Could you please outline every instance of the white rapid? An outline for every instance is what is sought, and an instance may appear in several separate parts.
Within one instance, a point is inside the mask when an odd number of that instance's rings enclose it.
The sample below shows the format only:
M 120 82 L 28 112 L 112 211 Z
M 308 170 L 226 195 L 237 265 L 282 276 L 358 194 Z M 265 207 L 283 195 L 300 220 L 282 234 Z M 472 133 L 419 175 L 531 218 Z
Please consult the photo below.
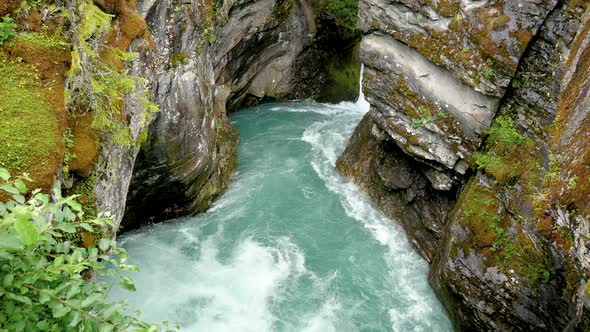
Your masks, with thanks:
M 127 298 L 134 308 L 141 310 L 144 318 L 151 321 L 166 320 L 177 323 L 187 331 L 451 331 L 451 325 L 443 309 L 427 283 L 428 264 L 414 253 L 400 227 L 383 215 L 356 186 L 339 176 L 335 169 L 335 161 L 344 148 L 354 128 L 368 109 L 368 104 L 361 97 L 359 102 L 329 105 L 306 102 L 266 104 L 234 114 L 231 119 L 240 131 L 239 165 L 230 189 L 207 213 L 144 228 L 124 235 L 119 241 L 130 253 L 133 263 L 141 267 L 141 272 L 135 274 L 138 292 L 129 294 L 115 288 L 111 298 Z

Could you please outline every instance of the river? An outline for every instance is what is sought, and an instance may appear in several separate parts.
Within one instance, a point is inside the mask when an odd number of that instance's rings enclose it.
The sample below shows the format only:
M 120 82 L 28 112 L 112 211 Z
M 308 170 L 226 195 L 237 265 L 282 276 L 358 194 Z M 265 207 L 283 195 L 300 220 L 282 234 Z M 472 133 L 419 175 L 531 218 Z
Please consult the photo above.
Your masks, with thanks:
M 361 102 L 329 105 L 310 102 L 270 103 L 235 113 L 229 117 L 240 132 L 238 166 L 229 189 L 207 213 L 146 227 L 123 235 L 117 240 L 131 255 L 131 263 L 140 266 L 141 272 L 133 274 L 138 292 L 128 293 L 115 288 L 110 298 L 127 300 L 133 308 L 141 310 L 143 319 L 154 322 L 165 320 L 179 324 L 186 331 L 451 331 L 451 323 L 427 282 L 428 264 L 412 250 L 402 229 L 383 215 L 356 186 L 339 176 L 335 169 L 335 162 L 368 107 L 361 97 Z

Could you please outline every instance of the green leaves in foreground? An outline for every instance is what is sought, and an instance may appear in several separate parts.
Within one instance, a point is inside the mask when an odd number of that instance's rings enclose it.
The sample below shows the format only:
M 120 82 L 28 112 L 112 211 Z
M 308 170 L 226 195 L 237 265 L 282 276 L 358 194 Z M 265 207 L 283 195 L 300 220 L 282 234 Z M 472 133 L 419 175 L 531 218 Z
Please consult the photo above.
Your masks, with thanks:
M 11 180 L 8 172 L 0 167 L 0 191 L 3 197 L 12 197 L 7 202 L 0 202 L 0 331 L 82 331 L 86 332 L 127 331 L 160 331 L 161 327 L 143 322 L 134 315 L 127 314 L 128 308 L 125 303 L 105 300 L 111 286 L 105 283 L 88 281 L 94 273 L 109 276 L 109 280 L 119 280 L 122 288 L 135 291 L 133 280 L 120 272 L 124 270 L 138 271 L 135 266 L 125 264 L 127 253 L 117 246 L 111 236 L 112 220 L 102 217 L 88 220 L 84 219 L 81 205 L 72 197 L 61 197 L 60 190 L 55 190 L 51 198 L 37 190 L 32 192 L 29 199 L 25 200 L 27 189 L 22 179 Z M 106 269 L 105 262 L 112 266 Z

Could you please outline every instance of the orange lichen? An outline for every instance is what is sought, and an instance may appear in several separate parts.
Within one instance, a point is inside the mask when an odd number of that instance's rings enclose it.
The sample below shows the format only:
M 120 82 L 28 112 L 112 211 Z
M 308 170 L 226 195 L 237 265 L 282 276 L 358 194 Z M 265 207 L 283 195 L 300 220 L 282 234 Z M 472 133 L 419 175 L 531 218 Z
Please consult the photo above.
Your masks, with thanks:
M 17 9 L 18 9 L 22 1 L 23 0 L 3 0 L 1 1 L 0 2 L 0 17 L 2 17 L 7 14 L 9 14 L 13 12 Z
M 153 42 L 144 20 L 139 14 L 137 10 L 137 0 L 95 0 L 95 4 L 105 12 L 115 15 L 115 19 L 109 32 L 105 40 L 106 44 L 119 51 L 126 51 L 132 42 L 137 38 L 144 37 L 152 46 Z M 124 63 L 115 55 L 111 49 L 108 49 L 101 54 L 102 59 L 105 63 L 109 63 L 121 71 L 124 67 Z
M 517 39 L 519 41 L 520 45 L 521 52 L 524 52 L 527 46 L 532 39 L 533 38 L 533 34 L 531 31 L 527 30 L 518 30 L 514 32 L 510 32 L 510 35 Z
M 96 247 L 98 243 L 98 241 L 97 236 L 93 233 L 85 231 L 81 231 L 82 242 L 82 246 L 85 248 Z
M 76 172 L 80 176 L 85 177 L 89 176 L 94 166 L 94 163 L 98 154 L 96 140 L 97 139 L 95 134 L 91 127 L 93 119 L 92 114 L 87 114 L 75 120 L 73 127 L 73 145 L 71 151 L 75 156 L 68 164 L 70 171 Z

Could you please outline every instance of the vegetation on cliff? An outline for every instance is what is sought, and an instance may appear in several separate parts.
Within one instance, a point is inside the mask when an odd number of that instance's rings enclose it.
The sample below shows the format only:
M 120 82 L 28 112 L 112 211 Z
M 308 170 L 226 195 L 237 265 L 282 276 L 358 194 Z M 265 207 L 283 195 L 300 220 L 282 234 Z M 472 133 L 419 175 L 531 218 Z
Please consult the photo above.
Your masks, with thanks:
M 69 65 L 69 53 L 65 44 L 63 35 L 58 31 L 45 30 L 41 32 L 16 33 L 10 34 L 10 38 L 6 39 L 0 49 L 0 115 L 3 120 L 0 124 L 0 167 L 5 167 L 16 173 L 28 172 L 35 181 L 34 185 L 48 191 L 52 184 L 56 171 L 63 160 L 64 148 L 62 140 L 62 132 L 65 126 L 65 110 L 63 93 L 64 81 L 64 74 Z
M 334 16 L 339 24 L 350 29 L 355 30 L 357 22 L 358 14 L 358 0 L 327 0 L 324 5 L 323 11 Z
M 14 19 L 7 15 L 0 21 L 0 174 L 0 331 L 40 330 L 45 331 L 104 331 L 123 330 L 154 331 L 160 327 L 142 322 L 134 315 L 125 315 L 125 303 L 111 303 L 105 299 L 111 285 L 101 282 L 86 282 L 95 272 L 120 279 L 123 288 L 134 289 L 132 281 L 119 270 L 136 270 L 125 264 L 126 253 L 117 247 L 113 239 L 116 229 L 111 219 L 100 213 L 96 207 L 94 165 L 102 146 L 137 146 L 146 135 L 139 130 L 132 134 L 124 106 L 130 95 L 137 99 L 137 107 L 145 109 L 143 121 L 147 123 L 158 107 L 148 101 L 141 79 L 129 75 L 125 63 L 137 56 L 124 51 L 138 35 L 131 34 L 118 17 L 106 13 L 91 1 L 83 0 L 60 3 L 42 0 L 0 6 L 0 14 L 12 13 Z M 30 194 L 24 181 L 29 181 L 32 188 L 38 188 Z M 129 40 L 124 42 L 118 37 L 121 30 Z M 116 12 L 126 19 L 139 16 Z M 62 191 L 78 195 L 62 198 Z M 24 177 L 10 180 L 11 176 L 24 173 Z M 43 10 L 49 14 L 45 19 L 40 14 Z M 128 23 L 134 29 L 142 24 Z M 121 5 L 129 1 L 113 1 Z

